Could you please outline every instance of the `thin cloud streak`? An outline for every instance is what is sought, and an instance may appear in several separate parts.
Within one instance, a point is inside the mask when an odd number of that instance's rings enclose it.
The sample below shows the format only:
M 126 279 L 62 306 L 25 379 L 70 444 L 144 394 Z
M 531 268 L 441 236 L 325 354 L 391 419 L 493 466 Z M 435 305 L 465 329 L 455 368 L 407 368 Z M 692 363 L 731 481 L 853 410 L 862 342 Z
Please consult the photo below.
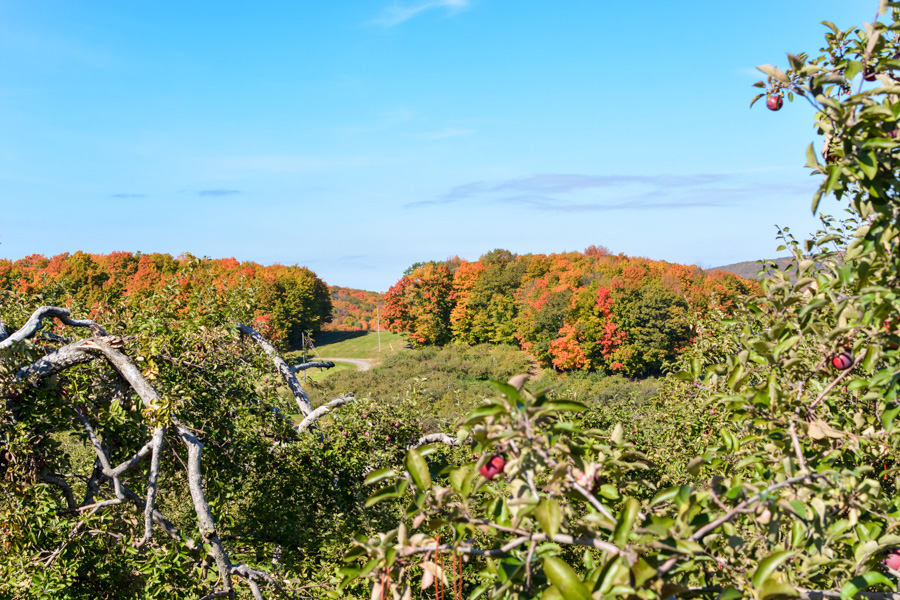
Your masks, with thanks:
M 404 206 L 407 208 L 419 206 L 447 204 L 466 199 L 482 193 L 493 191 L 494 188 L 485 182 L 472 182 L 474 183 L 465 184 L 452 188 L 448 193 L 436 199 L 430 200 L 425 200 L 408 203 Z
M 502 183 L 496 186 L 495 190 L 500 191 L 509 190 L 544 193 L 564 193 L 589 189 L 620 187 L 627 185 L 648 185 L 658 187 L 694 187 L 725 180 L 728 176 L 712 174 L 701 174 L 682 176 L 665 175 L 643 176 L 592 176 L 576 174 L 541 174 L 530 177 L 517 179 Z
M 467 8 L 470 5 L 468 0 L 434 0 L 414 5 L 401 5 L 395 4 L 385 9 L 380 16 L 373 21 L 374 24 L 389 28 L 403 23 L 421 13 L 430 9 L 441 8 L 447 8 L 454 12 Z
M 725 202 L 707 201 L 692 199 L 667 202 L 659 201 L 649 202 L 639 197 L 617 202 L 605 204 L 601 203 L 564 203 L 555 198 L 535 195 L 527 196 L 522 195 L 501 199 L 502 202 L 544 211 L 563 212 L 591 212 L 625 210 L 670 210 L 697 207 L 721 207 L 730 203 Z
M 687 175 L 658 175 L 636 176 L 627 175 L 593 176 L 578 174 L 541 174 L 491 184 L 481 181 L 456 186 L 445 194 L 434 199 L 407 203 L 406 208 L 421 206 L 451 204 L 478 197 L 487 201 L 511 204 L 542 211 L 575 212 L 621 210 L 666 210 L 701 207 L 713 208 L 734 205 L 743 200 L 776 194 L 809 195 L 815 187 L 740 181 L 739 177 L 729 174 L 700 174 Z M 582 201 L 564 200 L 554 196 L 591 191 L 606 191 L 606 196 L 613 192 L 617 197 L 606 199 L 587 198 Z M 635 186 L 647 191 L 634 190 Z M 509 192 L 518 192 L 510 197 Z
M 118 194 L 113 194 L 109 197 L 120 199 L 129 199 L 146 198 L 148 194 L 138 193 L 116 193 Z

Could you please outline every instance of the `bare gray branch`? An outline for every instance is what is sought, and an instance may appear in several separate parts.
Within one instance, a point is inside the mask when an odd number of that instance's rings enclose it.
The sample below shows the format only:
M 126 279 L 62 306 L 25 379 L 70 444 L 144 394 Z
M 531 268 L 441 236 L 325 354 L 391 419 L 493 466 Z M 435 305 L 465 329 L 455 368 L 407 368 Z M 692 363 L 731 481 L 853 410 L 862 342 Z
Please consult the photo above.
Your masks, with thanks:
M 354 395 L 351 393 L 333 400 L 324 405 L 321 406 L 310 413 L 304 419 L 297 427 L 298 434 L 304 432 L 320 418 L 336 407 L 346 404 L 355 400 Z
M 154 433 L 152 441 L 152 454 L 145 509 L 145 530 L 143 538 L 135 546 L 140 547 L 152 539 L 153 521 L 153 514 L 158 485 L 157 485 L 160 466 L 160 456 L 164 440 L 165 432 L 165 427 L 158 427 Z
M 262 348 L 266 355 L 270 358 L 290 389 L 301 412 L 306 418 L 312 411 L 311 404 L 306 394 L 291 368 L 287 364 L 272 345 L 260 334 L 252 328 L 242 324 L 238 324 L 237 327 L 241 333 L 249 336 Z
M 458 446 L 461 444 L 460 440 L 445 433 L 434 433 L 423 436 L 416 442 L 407 446 L 407 450 L 414 448 L 417 448 L 424 445 L 434 443 L 442 443 L 453 446 Z
M 178 434 L 188 450 L 188 463 L 187 468 L 188 484 L 194 507 L 202 540 L 209 545 L 211 553 L 217 565 L 221 579 L 226 590 L 233 590 L 232 576 L 232 565 L 219 537 L 211 511 L 202 489 L 201 462 L 202 443 L 184 426 L 178 425 Z
M 90 320 L 74 320 L 69 318 L 70 313 L 69 309 L 58 307 L 43 306 L 39 308 L 33 313 L 22 327 L 11 335 L 6 335 L 0 342 L 0 348 L 8 347 L 15 343 L 23 341 L 31 337 L 38 331 L 42 324 L 43 319 L 48 318 L 56 318 L 65 324 L 77 327 L 85 327 L 90 328 L 94 335 L 104 336 L 108 334 L 102 327 Z M 4 325 L 4 332 L 7 330 Z
M 321 361 L 319 362 L 310 362 L 298 364 L 291 367 L 290 366 L 290 370 L 295 373 L 299 371 L 307 370 L 313 368 L 322 368 L 329 369 L 335 366 L 334 362 L 330 361 Z

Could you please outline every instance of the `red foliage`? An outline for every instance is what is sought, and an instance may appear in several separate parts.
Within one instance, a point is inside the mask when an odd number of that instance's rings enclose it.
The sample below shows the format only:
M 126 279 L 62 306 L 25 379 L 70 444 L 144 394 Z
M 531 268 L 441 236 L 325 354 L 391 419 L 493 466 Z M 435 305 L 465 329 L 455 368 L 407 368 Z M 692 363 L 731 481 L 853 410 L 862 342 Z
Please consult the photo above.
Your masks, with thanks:
M 758 284 L 720 271 L 708 273 L 697 267 L 611 254 L 603 247 L 591 246 L 584 252 L 519 256 L 497 249 L 476 262 L 430 263 L 417 266 L 391 288 L 385 298 L 385 320 L 391 329 L 408 332 L 421 343 L 476 343 L 480 341 L 514 341 L 544 363 L 563 370 L 584 369 L 622 370 L 632 375 L 659 368 L 661 361 L 670 359 L 691 341 L 684 320 L 691 311 L 703 314 L 714 304 L 728 313 L 738 295 L 758 293 Z M 454 272 L 451 288 L 437 282 L 442 278 L 433 276 L 443 267 L 443 273 Z M 496 268 L 500 264 L 516 276 L 512 280 Z M 436 332 L 452 332 L 437 342 Z M 495 332 L 503 327 L 507 328 L 502 335 Z M 427 268 L 433 277 L 425 277 Z
M 332 313 L 333 317 L 332 322 L 327 324 L 323 327 L 323 331 L 376 331 L 378 324 L 378 310 L 383 304 L 385 295 L 380 293 L 336 286 L 330 286 L 329 289 L 333 306 Z M 383 314 L 381 318 L 384 323 Z

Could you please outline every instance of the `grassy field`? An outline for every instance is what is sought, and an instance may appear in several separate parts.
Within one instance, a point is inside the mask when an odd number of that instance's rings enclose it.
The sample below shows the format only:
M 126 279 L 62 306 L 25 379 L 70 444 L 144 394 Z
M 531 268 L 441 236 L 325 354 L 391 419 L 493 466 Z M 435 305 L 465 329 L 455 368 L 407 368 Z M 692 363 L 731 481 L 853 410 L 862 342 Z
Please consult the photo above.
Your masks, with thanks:
M 305 382 L 304 373 L 306 374 L 306 379 L 314 381 L 319 381 L 342 371 L 356 371 L 357 367 L 350 363 L 344 363 L 336 362 L 334 367 L 330 369 L 310 369 L 304 372 L 297 373 L 297 376 L 301 383 Z
M 399 352 L 407 350 L 406 337 L 401 334 L 386 332 L 381 332 L 381 351 L 379 353 L 378 334 L 374 332 L 320 332 L 313 338 L 318 356 L 327 357 L 358 358 L 379 360 Z M 290 352 L 291 357 L 298 357 L 300 352 Z M 311 360 L 315 357 L 316 353 L 310 353 Z

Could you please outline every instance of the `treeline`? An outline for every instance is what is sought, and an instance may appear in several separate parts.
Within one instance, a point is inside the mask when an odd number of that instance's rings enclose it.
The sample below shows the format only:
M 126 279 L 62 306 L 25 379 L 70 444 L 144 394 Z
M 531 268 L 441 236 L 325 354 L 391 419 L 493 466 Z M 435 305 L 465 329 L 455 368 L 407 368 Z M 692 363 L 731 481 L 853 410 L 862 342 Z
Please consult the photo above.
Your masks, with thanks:
M 387 329 L 409 332 L 411 341 L 420 345 L 499 343 L 519 345 L 546 366 L 566 371 L 599 370 L 637 376 L 659 373 L 663 365 L 692 341 L 691 314 L 703 314 L 713 307 L 729 313 L 739 295 L 758 293 L 758 284 L 721 271 L 706 272 L 698 267 L 611 254 L 603 247 L 591 246 L 583 252 L 517 255 L 505 250 L 493 250 L 472 263 L 456 258 L 413 265 L 386 294 L 382 320 Z
M 233 258 L 213 259 L 196 257 L 189 254 L 174 257 L 169 254 L 118 252 L 107 254 L 91 254 L 79 251 L 71 254 L 63 253 L 50 258 L 37 254 L 15 261 L 0 259 L 0 290 L 6 289 L 27 295 L 41 295 L 45 303 L 63 305 L 74 303 L 87 308 L 112 304 L 119 300 L 139 302 L 166 288 L 170 294 L 188 299 L 191 291 L 198 288 L 208 288 L 216 291 L 222 303 L 226 294 L 240 294 L 245 308 L 254 318 L 254 326 L 275 343 L 298 343 L 304 331 L 317 331 L 331 319 L 332 304 L 328 286 L 306 267 L 276 265 L 264 266 L 251 262 L 240 262 Z M 205 311 L 218 310 L 217 306 L 189 306 L 186 302 L 184 310 Z
M 375 331 L 377 327 L 377 309 L 383 301 L 384 294 L 375 292 L 336 286 L 329 286 L 332 304 L 332 321 L 323 326 L 323 331 Z

